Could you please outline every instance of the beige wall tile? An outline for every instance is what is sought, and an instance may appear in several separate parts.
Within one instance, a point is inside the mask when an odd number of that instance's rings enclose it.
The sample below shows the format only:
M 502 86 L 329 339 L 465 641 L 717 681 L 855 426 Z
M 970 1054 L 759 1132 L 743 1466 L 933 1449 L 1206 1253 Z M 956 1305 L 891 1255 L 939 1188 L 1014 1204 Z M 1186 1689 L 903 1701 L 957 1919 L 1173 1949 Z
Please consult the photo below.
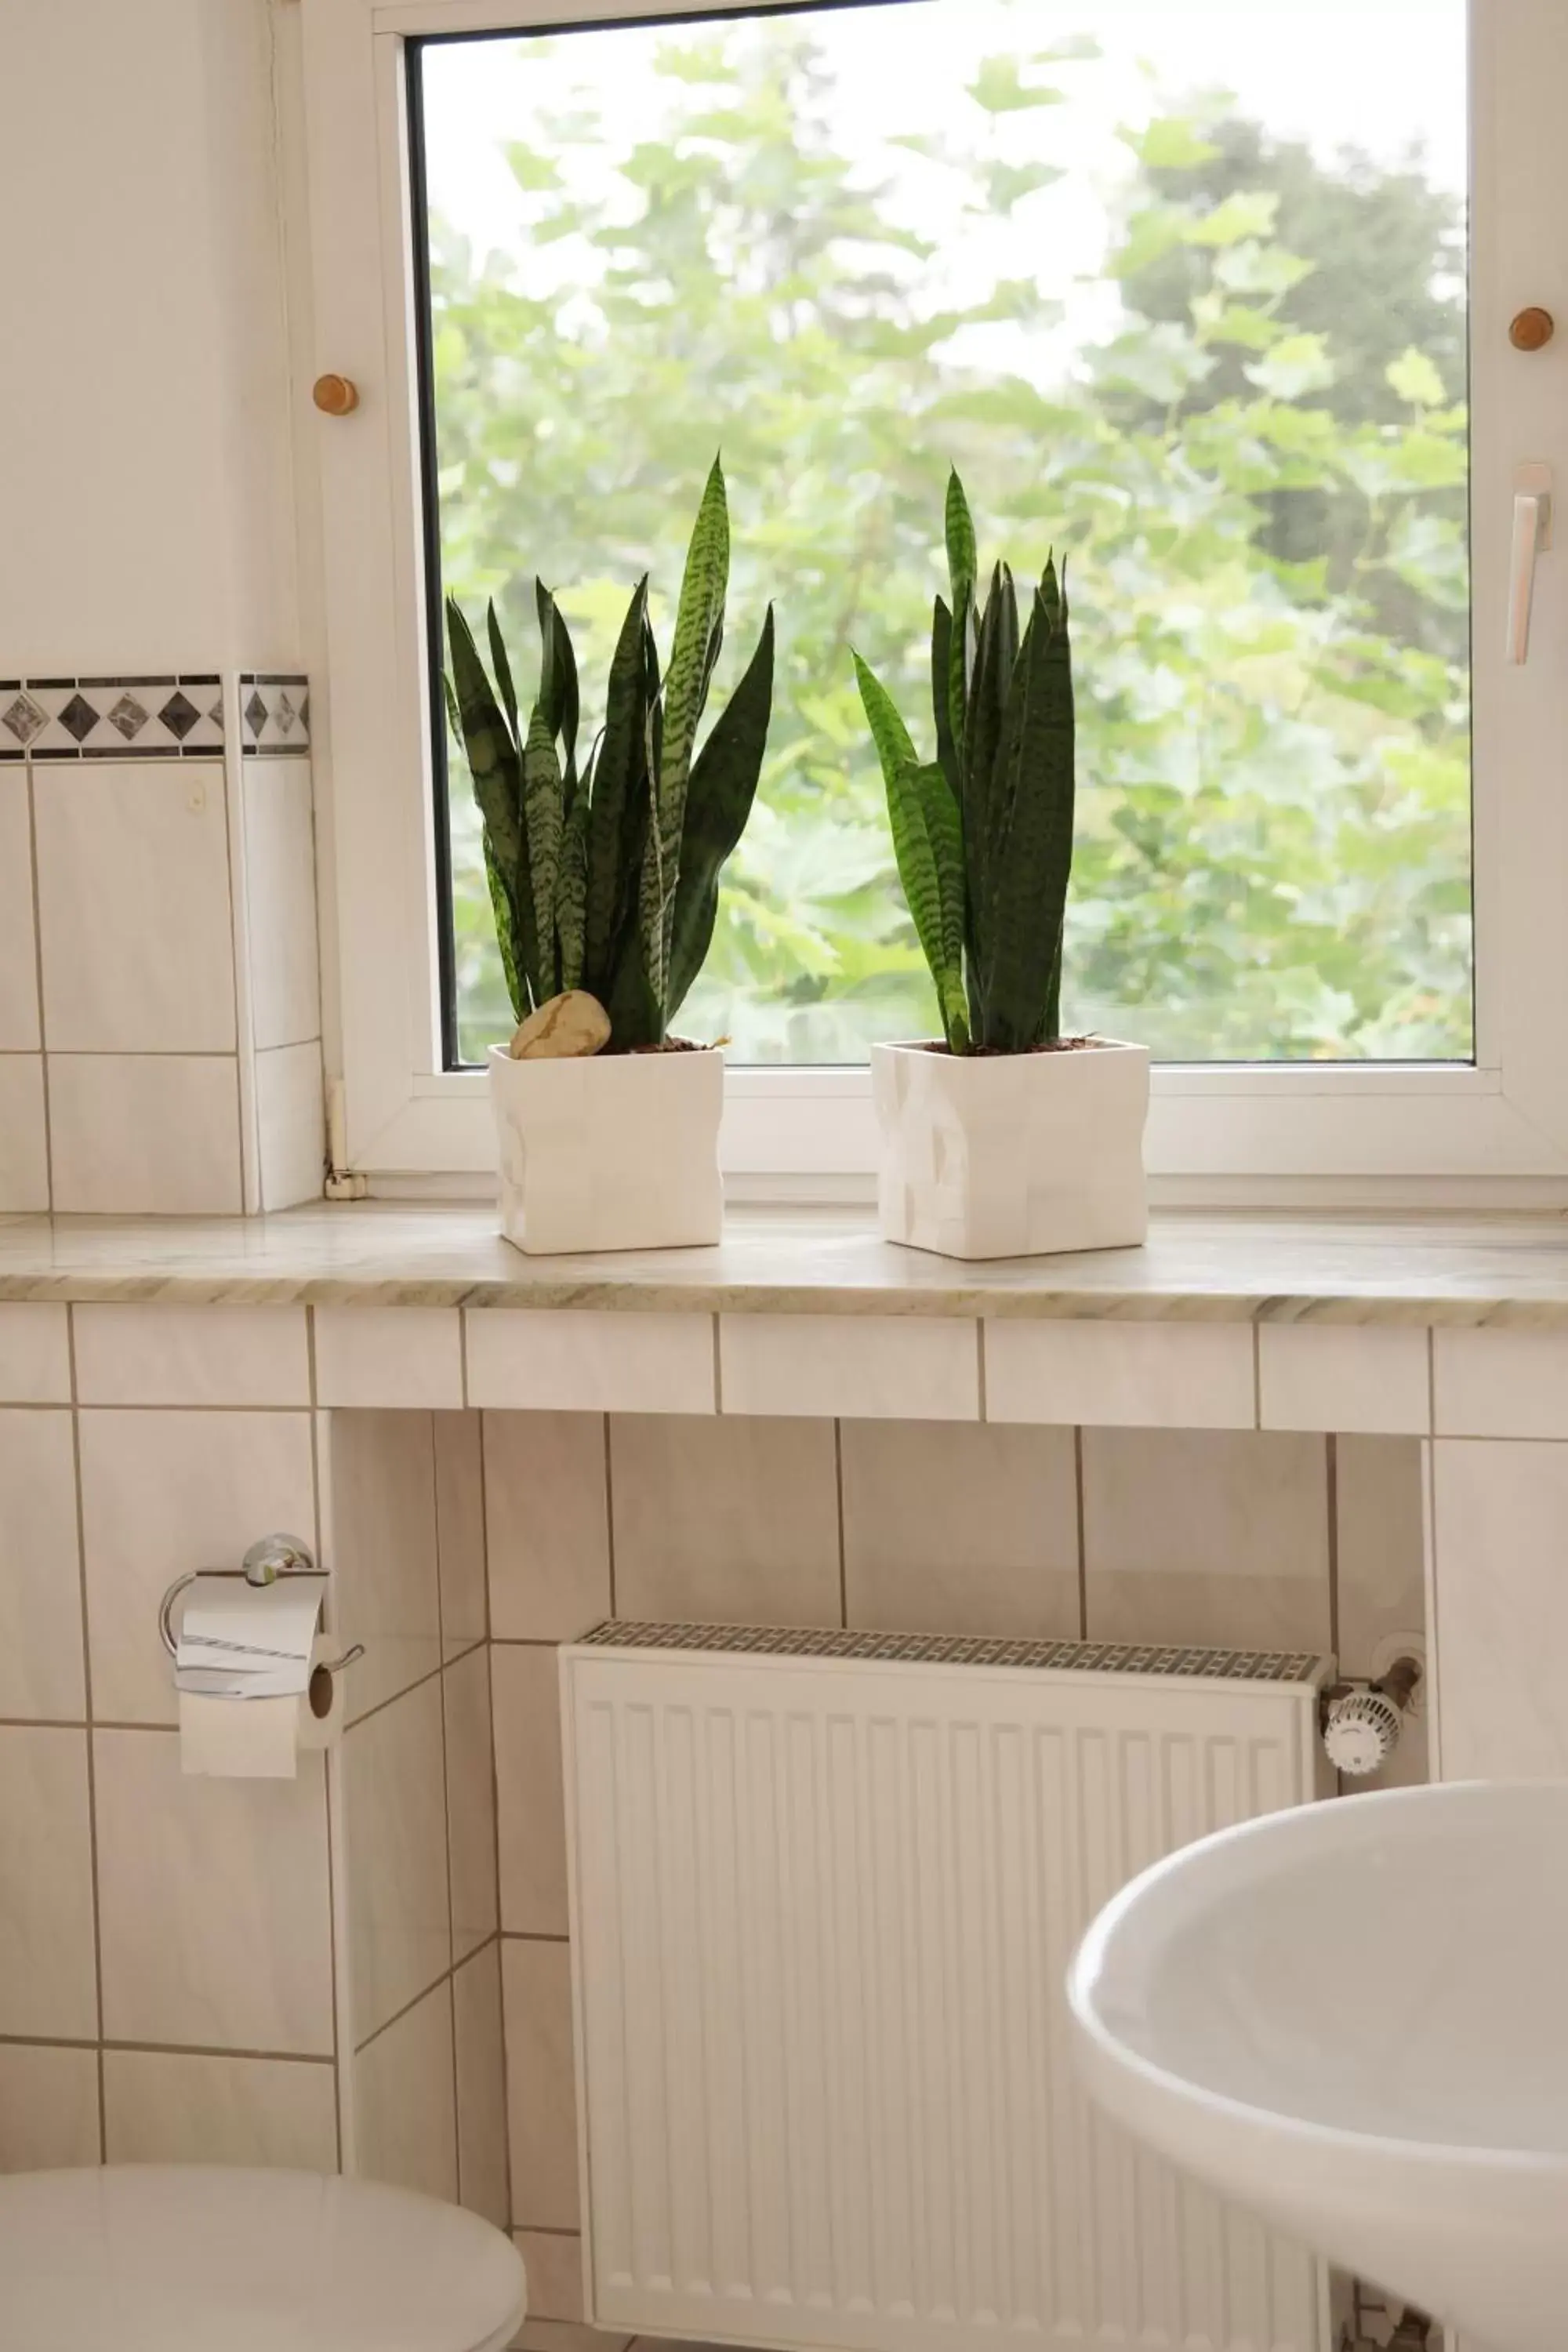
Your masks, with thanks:
M 1359 1676 L 1371 1675 L 1377 1645 L 1391 1636 L 1425 1633 L 1425 1546 L 1422 1446 L 1414 1439 L 1344 1435 L 1337 1443 L 1338 1623 L 1340 1663 L 1344 1673 Z
M 114 2163 L 208 2164 L 279 2167 L 330 2172 L 337 2169 L 336 2074 L 331 2064 L 302 2060 L 235 2058 L 110 2050 L 104 2053 L 104 2089 L 108 2161 Z
M 489 1650 L 480 1646 L 445 1670 L 442 1679 L 446 1749 L 447 1795 L 454 1962 L 461 1961 L 498 1931 L 499 1920 L 496 1795 Z
M 725 1413 L 821 1416 L 963 1422 L 979 1418 L 979 1349 L 976 1325 L 950 1318 L 733 1314 L 720 1317 L 722 1403 Z
M 305 1309 L 292 1307 L 178 1307 L 88 1304 L 74 1309 L 79 1399 L 88 1405 L 308 1407 L 311 1401 Z
M 48 1057 L 48 1087 L 54 1208 L 58 1212 L 164 1215 L 238 1214 L 243 1210 L 237 1066 L 235 1055 L 212 1056 L 52 1054 Z
M 1434 1425 L 1438 1435 L 1510 1438 L 1568 1439 L 1568 1333 L 1551 1329 L 1437 1328 L 1433 1331 Z
M 477 1407 L 575 1412 L 610 1411 L 689 1413 L 715 1411 L 713 1318 L 700 1312 L 607 1314 L 599 1309 L 491 1309 L 466 1312 L 468 1399 Z
M 1564 1543 L 1568 1522 L 1568 1444 L 1438 1441 L 1434 1446 L 1435 1652 L 1443 1779 L 1568 1777 L 1568 1701 L 1564 1693 L 1563 1660 L 1568 1657 L 1568 1574 L 1564 1574 Z
M 303 1757 L 298 1780 L 226 1781 L 182 1775 L 178 1738 L 171 1733 L 109 1730 L 94 1734 L 105 2033 L 109 2040 L 265 2053 L 329 2055 L 332 2048 L 332 1971 L 323 1758 Z
M 18 1302 L 0 1304 L 0 1403 L 30 1405 L 70 1402 L 71 1378 L 67 1307 L 45 1303 Z
M 346 1710 L 351 1723 L 437 1669 L 441 1662 L 434 1442 L 429 1414 L 367 1411 L 333 1412 L 324 1420 L 322 1507 L 331 1539 L 325 1558 L 334 1575 L 334 1627 L 349 1640 L 364 1642 L 367 1654 L 347 1676 Z
M 1259 1326 L 1259 1416 L 1263 1428 L 1282 1430 L 1426 1434 L 1430 1425 L 1430 1375 L 1427 1331 L 1422 1328 L 1316 1324 L 1276 1325 Z
M 294 1533 L 316 1549 L 310 1422 L 305 1413 L 95 1409 L 79 1415 L 89 1636 L 94 1714 L 98 1720 L 174 1724 L 177 1713 L 169 1664 L 159 1639 L 156 1616 L 163 1591 L 175 1576 L 205 1567 L 237 1566 L 248 1544 L 273 1528 Z
M 1077 1490 L 1074 1433 L 1066 1429 L 846 1420 L 840 1434 L 847 1622 L 852 1627 L 1074 1639 L 1080 1633 Z
M 41 1054 L 0 1052 L 0 1213 L 24 1213 L 47 1211 L 50 1205 L 49 1160 L 46 1129 L 44 1065 Z
M 28 1051 L 40 1043 L 37 977 L 33 864 L 27 780 L 25 771 L 15 765 L 0 775 L 0 1051 Z
M 580 2226 L 574 2075 L 568 1948 L 565 1944 L 505 1938 L 501 1947 L 508 2079 L 509 2138 L 514 2221 L 526 2227 L 574 2230 Z
M 831 1421 L 617 1416 L 610 1423 L 616 1613 L 630 1618 L 837 1625 L 841 1616 L 835 1435 Z
M 510 2221 L 505 2065 L 503 2040 L 500 1943 L 492 1942 L 455 1972 L 452 1983 L 457 2089 L 458 2185 L 461 2203 L 505 2231 Z
M 0 1410 L 0 1717 L 79 1719 L 85 1716 L 84 1644 L 73 1431 L 68 1410 Z
M 362 2045 L 451 1967 L 451 1950 L 441 1694 L 438 1681 L 431 1679 L 347 1731 L 341 1752 L 343 1775 L 353 2042 Z
M 222 767 L 176 761 L 95 762 L 37 770 L 34 780 L 42 974 L 47 1037 L 56 1052 L 203 1054 L 235 1050 L 236 1024 L 227 831 Z
M 1090 1640 L 1327 1651 L 1331 1634 L 1326 1441 L 1308 1435 L 1086 1429 L 1083 1433 L 1087 1628 Z
M 268 1213 L 321 1199 L 325 1171 L 326 1139 L 321 1052 L 319 1041 L 274 1048 L 256 1055 L 255 1076 L 260 1207 Z
M 242 774 L 252 1024 L 256 1045 L 262 1049 L 310 1040 L 321 1034 L 311 769 L 308 760 L 247 760 Z
M 557 1652 L 552 1648 L 500 1643 L 492 1652 L 495 1711 L 496 1790 L 500 1829 L 501 1925 L 510 1933 L 563 1936 L 567 1932 L 566 1860 Z
M 574 1638 L 611 1612 L 611 1591 L 605 1420 L 601 1413 L 484 1413 L 483 1445 L 491 1636 L 497 1639 L 557 1641 Z
M 95 2165 L 101 2161 L 97 2052 L 91 2050 L 23 2043 L 0 2044 L 0 2173 Z
M 529 2309 L 536 2321 L 553 2321 L 581 2326 L 584 2313 L 583 2242 L 578 2233 L 519 2230 L 512 2232 L 527 2272 Z
M 1257 1415 L 1252 1329 L 1247 1324 L 1053 1322 L 1041 1320 L 986 1320 L 984 1329 L 986 1417 L 992 1421 L 1195 1428 L 1252 1428 Z
M 444 1655 L 449 1660 L 487 1637 L 489 1630 L 481 1416 L 476 1412 L 442 1412 L 432 1416 L 436 1466 L 436 1497 L 440 1605 Z
M 313 1311 L 318 1402 L 324 1406 L 421 1409 L 462 1408 L 461 1319 L 457 1309 L 405 1307 L 318 1307 Z
M 445 1981 L 393 2023 L 353 2060 L 359 2171 L 366 2178 L 416 2189 L 452 2203 L 458 2190 L 451 1987 Z
M 0 1727 L 0 2035 L 77 2040 L 96 2038 L 99 2028 L 93 1938 L 93 1899 L 86 1732 L 60 1727 Z

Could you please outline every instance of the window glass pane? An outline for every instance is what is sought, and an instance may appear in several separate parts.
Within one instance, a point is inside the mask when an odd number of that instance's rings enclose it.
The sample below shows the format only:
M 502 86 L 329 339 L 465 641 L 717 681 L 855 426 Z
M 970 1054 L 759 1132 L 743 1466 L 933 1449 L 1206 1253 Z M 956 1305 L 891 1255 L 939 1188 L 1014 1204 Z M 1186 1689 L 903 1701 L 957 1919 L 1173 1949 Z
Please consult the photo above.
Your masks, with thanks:
M 896 0 L 896 4 L 430 44 L 421 48 L 441 579 L 475 617 L 498 599 L 525 696 L 537 671 L 532 575 L 554 588 L 576 636 L 592 714 L 630 588 L 651 567 L 657 629 L 667 648 L 686 536 L 715 449 L 729 476 L 735 551 L 721 693 L 738 677 L 772 597 L 782 646 L 773 728 L 756 817 L 729 871 L 711 959 L 676 1026 L 758 1061 L 856 1062 L 875 1038 L 931 1033 L 935 1014 L 897 878 L 849 657 L 857 646 L 896 690 L 919 743 L 931 745 L 927 641 L 947 467 L 958 464 L 990 559 L 1035 572 L 1052 546 L 1068 558 L 1079 716 L 1079 824 L 1063 1022 L 1146 1041 L 1163 1059 L 1467 1058 L 1472 1053 L 1465 276 L 1466 73 L 1464 0 Z M 509 1024 L 465 768 L 454 756 L 449 788 L 459 1052 L 471 1060 Z

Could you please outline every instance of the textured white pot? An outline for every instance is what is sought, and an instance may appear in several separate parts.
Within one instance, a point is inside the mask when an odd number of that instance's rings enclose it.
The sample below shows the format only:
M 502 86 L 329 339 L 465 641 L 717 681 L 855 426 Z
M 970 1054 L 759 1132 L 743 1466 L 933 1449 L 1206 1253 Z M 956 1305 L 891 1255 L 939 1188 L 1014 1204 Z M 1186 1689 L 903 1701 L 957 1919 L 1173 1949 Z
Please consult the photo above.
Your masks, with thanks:
M 491 1047 L 489 1058 L 490 1096 L 498 1136 L 502 1232 L 528 1254 L 542 1255 L 712 1244 L 721 1238 L 724 1202 L 717 1144 L 724 1100 L 721 1049 L 513 1061 L 504 1048 Z
M 1148 1209 L 1142 1143 L 1149 1103 L 1148 1050 L 1110 1040 L 1074 1049 L 1017 1055 L 956 1056 L 919 1045 L 877 1045 L 872 1047 L 873 1088 L 880 1137 L 879 1198 L 881 1232 L 887 1239 L 962 1259 L 981 1259 L 1136 1244 L 1146 1237 Z

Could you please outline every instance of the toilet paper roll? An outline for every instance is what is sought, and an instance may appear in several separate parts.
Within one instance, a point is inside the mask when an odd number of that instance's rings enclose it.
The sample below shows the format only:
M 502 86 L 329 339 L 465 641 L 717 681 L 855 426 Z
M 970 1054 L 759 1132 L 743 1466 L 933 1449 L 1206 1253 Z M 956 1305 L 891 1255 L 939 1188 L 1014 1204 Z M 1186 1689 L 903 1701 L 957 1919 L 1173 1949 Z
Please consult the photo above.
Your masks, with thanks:
M 343 1726 L 340 1677 L 330 1673 L 326 1662 L 340 1647 L 334 1637 L 318 1635 L 313 1643 L 306 1691 L 289 1696 L 250 1698 L 214 1697 L 183 1690 L 178 1695 L 182 1770 L 185 1775 L 224 1778 L 295 1779 L 300 1755 L 336 1747 Z

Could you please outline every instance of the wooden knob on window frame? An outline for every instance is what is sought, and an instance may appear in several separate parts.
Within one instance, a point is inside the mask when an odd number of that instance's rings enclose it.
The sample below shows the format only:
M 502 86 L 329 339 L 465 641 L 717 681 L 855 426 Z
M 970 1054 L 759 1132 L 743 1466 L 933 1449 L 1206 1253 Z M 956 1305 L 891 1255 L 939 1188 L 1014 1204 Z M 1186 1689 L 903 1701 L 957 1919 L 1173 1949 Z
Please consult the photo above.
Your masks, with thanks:
M 351 414 L 359 404 L 359 391 L 353 380 L 338 373 L 326 373 L 316 379 L 312 390 L 312 398 L 319 410 L 329 415 L 341 417 Z
M 1520 311 L 1511 320 L 1509 331 L 1510 341 L 1515 349 L 1526 352 L 1539 352 L 1551 341 L 1554 332 L 1554 320 L 1551 312 L 1541 307 L 1529 307 Z

